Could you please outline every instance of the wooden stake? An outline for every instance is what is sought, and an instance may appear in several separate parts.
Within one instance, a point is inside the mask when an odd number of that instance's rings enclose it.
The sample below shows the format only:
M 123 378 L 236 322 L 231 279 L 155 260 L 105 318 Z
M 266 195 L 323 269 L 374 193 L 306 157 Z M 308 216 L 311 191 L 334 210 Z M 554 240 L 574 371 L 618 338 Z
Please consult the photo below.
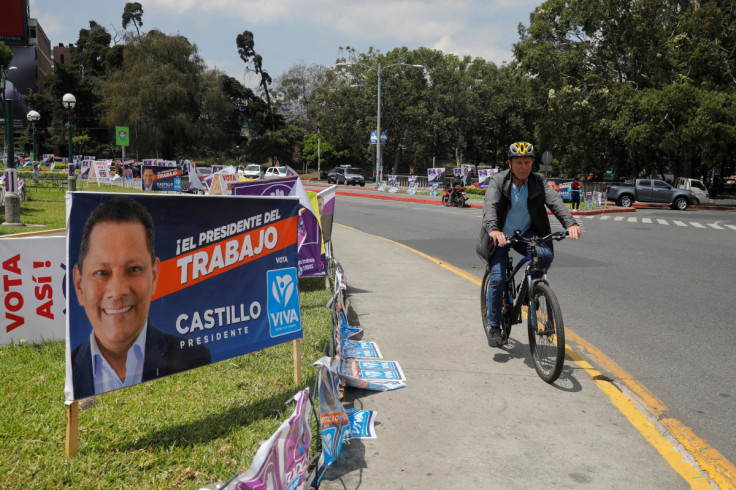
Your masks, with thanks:
M 75 401 L 67 405 L 67 416 L 66 439 L 66 457 L 73 458 L 77 455 L 78 447 L 78 402 Z
M 293 340 L 293 347 L 294 369 L 294 381 L 296 385 L 301 385 L 301 348 L 300 350 L 301 341 L 297 339 L 298 340 Z

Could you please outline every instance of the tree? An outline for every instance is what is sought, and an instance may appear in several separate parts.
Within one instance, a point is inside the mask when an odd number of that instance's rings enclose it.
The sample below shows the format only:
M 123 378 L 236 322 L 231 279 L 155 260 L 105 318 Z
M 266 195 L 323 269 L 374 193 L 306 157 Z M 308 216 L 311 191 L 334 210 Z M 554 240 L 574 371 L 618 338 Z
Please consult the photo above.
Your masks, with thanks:
M 271 129 L 275 129 L 275 123 L 272 119 L 272 107 L 271 98 L 269 90 L 269 86 L 272 82 L 270 75 L 262 68 L 262 56 L 254 50 L 254 39 L 252 31 L 245 31 L 236 37 L 236 43 L 239 55 L 246 65 L 246 71 L 251 71 L 260 76 L 259 86 L 265 95 L 269 114 Z M 250 66 L 252 63 L 252 69 Z
M 104 122 L 110 126 L 125 124 L 131 127 L 132 150 L 142 157 L 153 156 L 172 159 L 181 155 L 189 148 L 195 146 L 200 135 L 197 129 L 200 116 L 199 101 L 202 97 L 200 77 L 204 70 L 204 64 L 198 54 L 196 46 L 180 35 L 169 36 L 157 30 L 151 30 L 127 46 L 122 68 L 111 73 L 102 90 L 105 100 Z
M 274 90 L 274 98 L 277 104 L 277 112 L 283 116 L 287 123 L 296 125 L 312 131 L 316 130 L 315 115 L 309 113 L 315 106 L 310 106 L 315 88 L 325 81 L 327 68 L 318 64 L 308 65 L 300 63 L 290 68 L 287 72 L 276 79 L 276 86 Z
M 14 56 L 11 49 L 2 41 L 0 41 L 0 68 L 4 71 L 8 69 L 11 61 Z
M 132 23 L 136 30 L 137 35 L 140 39 L 140 32 L 139 27 L 142 27 L 142 18 L 143 12 L 142 5 L 138 2 L 127 2 L 122 15 L 122 25 L 123 29 L 127 29 L 128 25 Z

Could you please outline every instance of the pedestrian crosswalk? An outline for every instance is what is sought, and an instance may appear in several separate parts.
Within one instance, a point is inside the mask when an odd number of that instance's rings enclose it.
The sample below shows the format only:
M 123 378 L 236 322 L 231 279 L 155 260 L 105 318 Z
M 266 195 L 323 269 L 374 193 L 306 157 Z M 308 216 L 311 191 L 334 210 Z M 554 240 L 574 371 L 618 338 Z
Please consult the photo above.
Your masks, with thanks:
M 726 224 L 722 222 L 702 223 L 697 221 L 669 220 L 658 218 L 654 219 L 646 217 L 632 217 L 620 215 L 616 216 L 608 214 L 600 214 L 598 215 L 588 215 L 583 217 L 587 220 L 594 220 L 633 223 L 650 224 L 654 224 L 666 226 L 672 226 L 684 228 L 707 229 L 729 231 L 727 230 L 736 231 L 736 225 L 730 224 Z

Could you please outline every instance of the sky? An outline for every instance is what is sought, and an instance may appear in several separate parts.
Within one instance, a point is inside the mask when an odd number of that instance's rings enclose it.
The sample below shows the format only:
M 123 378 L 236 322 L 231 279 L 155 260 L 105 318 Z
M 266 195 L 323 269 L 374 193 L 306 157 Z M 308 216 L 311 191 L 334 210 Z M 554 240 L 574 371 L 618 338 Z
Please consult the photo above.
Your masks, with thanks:
M 251 87 L 256 85 L 255 78 L 245 76 L 245 64 L 239 59 L 235 38 L 246 29 L 254 33 L 255 51 L 262 56 L 264 69 L 275 79 L 298 63 L 333 66 L 340 53 L 340 48 L 349 46 L 365 53 L 372 47 L 383 53 L 405 46 L 410 50 L 425 47 L 461 56 L 479 57 L 499 65 L 512 59 L 512 45 L 519 40 L 517 28 L 519 22 L 529 25 L 529 15 L 542 0 L 158 0 L 141 0 L 143 11 L 143 30 L 158 29 L 167 34 L 181 34 L 198 46 L 200 56 L 210 68 L 217 68 Z M 76 43 L 81 28 L 88 28 L 90 19 L 102 25 L 115 37 L 116 30 L 122 34 L 122 13 L 127 0 L 30 0 L 30 15 L 38 20 L 53 45 Z

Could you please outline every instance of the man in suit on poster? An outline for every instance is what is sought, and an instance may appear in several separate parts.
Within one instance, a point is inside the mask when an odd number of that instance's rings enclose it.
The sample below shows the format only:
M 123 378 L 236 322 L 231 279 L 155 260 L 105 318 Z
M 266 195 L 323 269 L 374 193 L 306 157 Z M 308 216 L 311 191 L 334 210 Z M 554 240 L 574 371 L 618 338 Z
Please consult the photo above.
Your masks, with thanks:
M 91 336 L 72 351 L 72 369 L 74 400 L 129 386 L 211 363 L 210 351 L 206 346 L 198 345 L 188 346 L 185 337 L 164 332 L 153 325 L 148 318 L 151 298 L 156 289 L 160 270 L 160 261 L 155 255 L 153 218 L 141 204 L 128 196 L 120 196 L 105 201 L 91 213 L 84 226 L 78 260 L 73 270 L 73 282 L 79 304 L 84 308 L 92 328 Z

